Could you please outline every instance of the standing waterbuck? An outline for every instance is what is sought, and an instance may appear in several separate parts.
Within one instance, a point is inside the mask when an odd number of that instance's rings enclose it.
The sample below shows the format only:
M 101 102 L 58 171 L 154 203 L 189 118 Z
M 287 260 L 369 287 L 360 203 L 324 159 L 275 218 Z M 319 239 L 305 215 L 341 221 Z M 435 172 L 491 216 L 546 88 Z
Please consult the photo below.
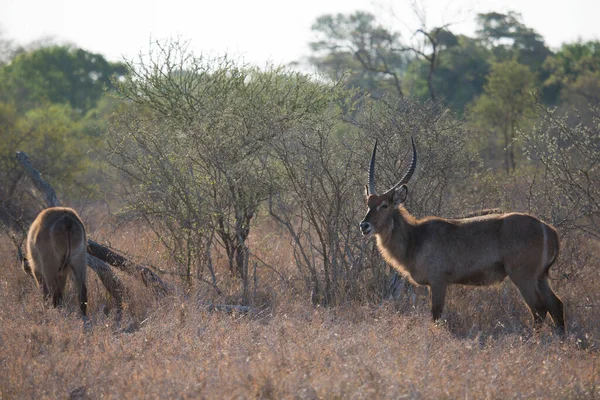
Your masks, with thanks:
M 55 307 L 61 303 L 67 277 L 70 271 L 72 272 L 79 295 L 80 309 L 85 318 L 87 311 L 87 299 L 86 276 L 87 272 L 86 253 L 87 240 L 85 228 L 80 218 L 73 209 L 64 207 L 53 207 L 44 210 L 39 214 L 30 227 L 27 239 L 27 258 L 31 266 L 37 285 L 42 288 L 45 300 L 51 298 Z
M 378 247 L 385 260 L 401 273 L 417 284 L 430 286 L 433 320 L 439 319 L 443 310 L 447 287 L 450 283 L 482 286 L 502 282 L 507 275 L 517 287 L 534 316 L 534 329 L 540 326 L 549 311 L 559 332 L 564 333 L 565 326 L 563 311 L 563 304 L 550 287 L 547 274 L 550 267 L 555 261 L 559 252 L 559 240 L 557 232 L 553 227 L 528 214 L 518 213 L 494 213 L 459 219 L 446 219 L 438 217 L 415 218 L 403 207 L 408 194 L 407 184 L 415 171 L 417 159 L 416 147 L 412 139 L 413 156 L 409 169 L 399 182 L 381 195 L 375 193 L 374 169 L 377 146 L 377 141 L 371 156 L 366 197 L 368 211 L 360 226 L 363 236 L 375 235 Z

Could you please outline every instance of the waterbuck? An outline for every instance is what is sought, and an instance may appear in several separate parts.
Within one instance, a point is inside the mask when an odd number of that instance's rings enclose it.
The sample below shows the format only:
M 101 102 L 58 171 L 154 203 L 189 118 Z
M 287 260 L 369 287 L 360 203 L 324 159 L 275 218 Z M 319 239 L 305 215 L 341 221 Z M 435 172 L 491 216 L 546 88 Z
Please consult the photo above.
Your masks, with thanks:
M 377 141 L 371 156 L 366 197 L 368 211 L 360 226 L 363 236 L 376 236 L 378 248 L 385 260 L 401 273 L 416 284 L 430 286 L 432 306 L 431 310 L 434 321 L 440 318 L 444 305 L 447 285 L 458 284 L 483 286 L 501 282 L 508 276 L 519 290 L 533 315 L 535 328 L 539 327 L 549 311 L 559 332 L 564 333 L 565 326 L 563 312 L 563 304 L 550 287 L 547 274 L 550 267 L 557 259 L 559 251 L 559 240 L 557 232 L 553 227 L 528 214 L 518 213 L 494 213 L 456 219 L 447 219 L 434 216 L 418 219 L 411 215 L 404 206 L 408 193 L 407 184 L 415 171 L 417 160 L 416 147 L 412 139 L 412 160 L 409 169 L 399 182 L 381 195 L 375 193 L 374 169 L 377 146 Z
M 37 285 L 42 288 L 45 300 L 51 298 L 55 307 L 61 303 L 67 277 L 70 271 L 72 271 L 79 295 L 80 309 L 85 318 L 87 310 L 87 299 L 86 276 L 87 272 L 86 253 L 87 240 L 85 228 L 80 218 L 73 209 L 64 207 L 52 207 L 42 211 L 33 222 L 28 233 L 27 242 L 27 258 L 31 266 Z

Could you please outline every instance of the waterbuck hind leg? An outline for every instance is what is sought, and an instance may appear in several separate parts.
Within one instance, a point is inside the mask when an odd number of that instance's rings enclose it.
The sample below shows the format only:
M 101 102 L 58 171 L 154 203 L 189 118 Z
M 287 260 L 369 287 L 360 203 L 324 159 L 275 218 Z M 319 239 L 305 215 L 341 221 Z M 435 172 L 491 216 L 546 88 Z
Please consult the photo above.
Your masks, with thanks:
M 529 308 L 532 314 L 534 322 L 534 331 L 540 328 L 546 317 L 548 311 L 546 306 L 535 285 L 535 282 L 526 280 L 519 282 L 514 282 L 518 288 L 522 296 Z
M 48 287 L 47 283 L 41 274 L 41 273 L 33 271 L 37 282 L 40 287 L 41 287 L 43 295 L 43 301 L 44 303 L 48 300 L 50 299 L 50 291 Z
M 60 287 L 55 287 L 52 294 L 53 304 L 54 307 L 58 307 L 58 306 L 62 305 L 63 299 L 63 295 L 62 291 Z
M 45 282 L 41 284 L 42 288 L 43 300 L 44 305 L 47 302 L 45 301 L 49 301 L 51 296 L 50 297 L 50 292 L 46 283 Z
M 79 303 L 81 311 L 83 316 L 86 317 L 87 313 L 87 304 L 88 300 L 86 283 L 87 269 L 86 257 L 84 252 L 73 257 L 70 266 L 71 270 L 72 270 L 79 297 Z
M 88 300 L 87 295 L 87 288 L 85 282 L 81 285 L 79 293 L 80 308 L 83 316 L 86 317 L 87 315 L 87 304 Z
M 561 335 L 565 333 L 564 306 L 562 302 L 552 290 L 549 284 L 547 276 L 545 276 L 538 281 L 538 290 L 541 298 L 551 315 L 555 325 L 555 328 Z
M 64 270 L 63 271 L 59 271 L 54 284 L 53 293 L 53 301 L 54 307 L 62 306 L 63 302 L 63 296 L 65 291 L 66 283 L 68 276 L 68 271 Z
M 79 294 L 79 302 L 81 311 L 84 318 L 84 320 L 87 315 L 87 305 L 88 301 L 87 288 L 85 280 L 85 274 L 83 277 L 79 276 L 78 277 L 76 273 L 76 284 L 78 288 Z
M 446 285 L 439 283 L 437 284 L 431 284 L 430 287 L 432 307 L 431 309 L 432 315 L 433 320 L 435 321 L 439 320 L 443 311 L 445 301 L 446 291 Z

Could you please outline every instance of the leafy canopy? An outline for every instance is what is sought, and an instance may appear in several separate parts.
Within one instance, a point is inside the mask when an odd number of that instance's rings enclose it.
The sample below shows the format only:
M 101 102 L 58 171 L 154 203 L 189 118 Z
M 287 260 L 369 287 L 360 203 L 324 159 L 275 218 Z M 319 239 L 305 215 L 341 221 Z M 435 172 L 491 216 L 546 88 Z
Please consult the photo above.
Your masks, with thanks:
M 19 54 L 9 62 L 0 67 L 0 100 L 16 104 L 19 110 L 23 111 L 41 106 L 45 102 L 62 104 L 67 103 L 75 110 L 84 113 L 95 106 L 106 88 L 112 88 L 111 77 L 123 77 L 127 71 L 124 64 L 108 62 L 102 55 L 88 52 L 82 49 L 65 46 L 51 46 L 39 48 Z

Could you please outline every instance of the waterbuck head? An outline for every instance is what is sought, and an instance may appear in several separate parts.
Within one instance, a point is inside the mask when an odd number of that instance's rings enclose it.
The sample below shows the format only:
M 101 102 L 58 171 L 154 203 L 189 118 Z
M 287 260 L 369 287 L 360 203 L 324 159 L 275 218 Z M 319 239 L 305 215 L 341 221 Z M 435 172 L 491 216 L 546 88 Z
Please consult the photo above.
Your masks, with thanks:
M 404 176 L 396 184 L 381 195 L 376 194 L 375 187 L 375 162 L 377 147 L 377 140 L 371 156 L 369 171 L 368 184 L 365 188 L 365 194 L 368 211 L 360 226 L 361 231 L 364 236 L 368 236 L 374 234 L 379 233 L 392 224 L 392 212 L 398 205 L 405 202 L 408 193 L 407 184 L 415 171 L 417 160 L 417 153 L 413 138 L 411 136 L 412 148 L 413 152 L 411 164 Z

